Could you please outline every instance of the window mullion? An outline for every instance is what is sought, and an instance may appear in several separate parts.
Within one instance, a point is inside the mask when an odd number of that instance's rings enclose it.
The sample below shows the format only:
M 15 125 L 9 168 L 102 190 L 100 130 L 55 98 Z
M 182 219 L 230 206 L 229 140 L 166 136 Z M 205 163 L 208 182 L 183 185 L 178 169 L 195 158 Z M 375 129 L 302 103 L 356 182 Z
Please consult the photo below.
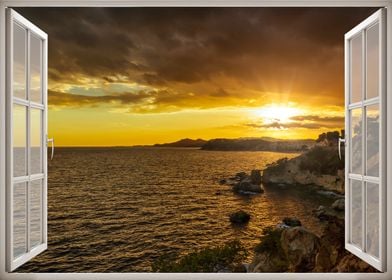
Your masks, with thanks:
M 362 161 L 362 176 L 366 175 L 365 174 L 366 158 L 365 159 L 366 153 L 366 108 L 363 101 L 366 99 L 366 38 L 366 32 L 364 29 L 362 32 L 362 73 L 362 116 L 361 114 L 362 120 Z M 366 183 L 362 177 L 362 250 L 366 253 L 366 234 L 367 230 L 366 211 L 366 194 L 367 196 L 366 187 Z
M 31 134 L 30 136 L 31 126 L 30 122 L 31 120 L 31 110 L 30 105 L 27 108 L 27 121 L 26 126 L 27 132 L 26 130 L 27 140 L 27 170 L 28 178 L 26 196 L 26 201 L 27 205 L 26 210 L 27 211 L 26 216 L 26 223 L 27 221 L 26 230 L 26 240 L 27 252 L 30 252 L 31 247 L 30 242 L 30 218 L 31 220 L 30 213 L 30 194 L 31 182 L 30 184 L 31 167 L 30 160 L 31 156 L 30 152 L 31 140 Z M 27 99 L 30 103 L 30 50 L 30 32 L 31 31 L 27 30 L 27 42 L 26 65 L 26 71 L 27 75 L 26 80 L 26 93 Z

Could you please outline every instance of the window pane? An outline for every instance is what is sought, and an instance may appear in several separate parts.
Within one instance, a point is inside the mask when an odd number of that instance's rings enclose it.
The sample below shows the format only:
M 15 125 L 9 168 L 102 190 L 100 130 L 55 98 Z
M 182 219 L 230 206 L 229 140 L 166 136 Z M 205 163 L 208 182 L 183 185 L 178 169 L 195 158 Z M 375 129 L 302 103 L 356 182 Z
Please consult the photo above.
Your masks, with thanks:
M 377 184 L 367 182 L 367 203 L 366 210 L 367 232 L 367 252 L 375 257 L 379 257 L 379 213 L 379 202 L 380 204 L 379 197 L 379 185 Z
M 42 116 L 42 111 L 38 109 L 31 109 L 31 116 L 30 114 L 31 122 L 31 160 L 31 173 L 34 174 L 38 173 L 42 173 L 42 133 L 41 129 L 42 123 L 41 114 Z
M 350 112 L 351 119 L 351 138 L 350 145 L 351 143 L 350 154 L 351 165 L 350 163 L 351 173 L 362 174 L 362 108 L 354 109 Z
M 30 49 L 30 100 L 35 102 L 42 103 L 41 84 L 41 67 L 42 67 L 41 63 L 42 59 L 41 44 L 42 41 L 34 36 L 30 36 L 31 39 L 30 44 L 31 44 Z
M 351 94 L 350 103 L 358 102 L 362 100 L 362 33 L 354 37 L 351 41 Z
M 13 33 L 13 92 L 13 96 L 25 99 L 26 97 L 26 30 L 21 27 L 14 22 L 13 28 L 14 26 Z
M 41 244 L 41 222 L 42 224 L 41 205 L 42 201 L 41 200 L 42 180 L 36 180 L 31 182 L 30 189 L 30 212 L 31 210 L 30 217 L 30 231 L 31 247 L 37 246 L 37 245 Z
M 367 131 L 366 142 L 366 174 L 369 176 L 379 177 L 379 140 L 380 142 L 379 135 L 379 105 L 377 104 L 366 107 L 366 127 Z
M 351 242 L 362 248 L 362 181 L 350 180 L 351 186 L 351 197 L 350 195 L 351 203 Z
M 13 108 L 13 164 L 14 172 L 13 170 L 14 177 L 22 176 L 27 175 L 26 160 L 26 141 L 27 143 L 26 136 L 26 107 L 18 105 L 14 105 Z
M 26 223 L 27 225 L 26 212 L 27 207 L 26 200 L 26 183 L 19 183 L 14 185 L 13 200 L 13 249 L 14 259 L 23 254 L 27 251 L 26 248 L 27 244 L 26 239 Z
M 366 79 L 366 98 L 368 99 L 379 95 L 379 36 L 379 25 L 377 24 L 367 30 L 366 49 L 367 56 Z

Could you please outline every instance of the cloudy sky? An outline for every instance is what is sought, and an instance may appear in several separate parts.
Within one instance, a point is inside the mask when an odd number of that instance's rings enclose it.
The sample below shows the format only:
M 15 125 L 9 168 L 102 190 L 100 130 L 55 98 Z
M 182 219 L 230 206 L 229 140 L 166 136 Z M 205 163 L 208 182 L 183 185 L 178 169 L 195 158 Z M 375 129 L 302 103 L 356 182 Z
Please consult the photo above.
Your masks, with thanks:
M 344 34 L 376 10 L 367 8 L 86 8 L 25 8 L 16 10 L 46 32 L 49 37 L 49 135 L 55 137 L 59 146 L 102 146 L 148 144 L 174 141 L 181 138 L 254 137 L 266 136 L 282 138 L 315 138 L 321 132 L 343 128 L 344 80 Z

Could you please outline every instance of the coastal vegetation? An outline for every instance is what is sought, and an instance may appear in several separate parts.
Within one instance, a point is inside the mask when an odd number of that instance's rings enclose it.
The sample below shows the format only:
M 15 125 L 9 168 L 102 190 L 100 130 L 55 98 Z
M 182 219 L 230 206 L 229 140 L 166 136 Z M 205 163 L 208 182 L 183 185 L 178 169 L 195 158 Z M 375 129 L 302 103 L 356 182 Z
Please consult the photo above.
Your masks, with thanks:
M 247 255 L 246 250 L 238 240 L 228 242 L 224 245 L 211 248 L 207 248 L 196 252 L 191 253 L 181 258 L 177 258 L 176 256 L 165 256 L 161 257 L 154 262 L 151 269 L 155 272 L 245 272 L 242 266 L 242 262 Z

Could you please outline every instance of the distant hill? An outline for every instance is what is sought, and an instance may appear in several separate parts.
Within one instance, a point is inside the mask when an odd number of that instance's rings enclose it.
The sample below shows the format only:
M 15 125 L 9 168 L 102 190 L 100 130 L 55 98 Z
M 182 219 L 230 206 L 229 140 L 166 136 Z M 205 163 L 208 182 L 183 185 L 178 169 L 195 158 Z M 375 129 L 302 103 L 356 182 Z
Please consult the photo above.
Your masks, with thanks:
M 278 139 L 269 137 L 262 137 L 260 138 L 240 138 L 232 139 L 220 138 L 208 140 L 186 138 L 175 142 L 141 146 L 134 146 L 137 147 L 172 147 L 195 148 L 200 148 L 203 150 L 228 151 L 267 151 L 290 152 L 300 152 L 308 150 L 316 144 L 316 141 L 311 139 L 295 140 Z
M 292 152 L 298 152 L 305 151 L 309 149 L 315 145 L 316 141 L 311 139 L 297 140 L 289 140 L 269 138 L 249 138 L 227 139 L 221 138 L 219 139 L 213 139 L 206 142 L 202 147 L 203 150 L 230 151 L 269 151 Z
M 175 142 L 170 143 L 156 144 L 152 145 L 155 147 L 202 147 L 205 143 L 206 145 L 207 141 L 202 139 L 192 139 L 186 138 Z

